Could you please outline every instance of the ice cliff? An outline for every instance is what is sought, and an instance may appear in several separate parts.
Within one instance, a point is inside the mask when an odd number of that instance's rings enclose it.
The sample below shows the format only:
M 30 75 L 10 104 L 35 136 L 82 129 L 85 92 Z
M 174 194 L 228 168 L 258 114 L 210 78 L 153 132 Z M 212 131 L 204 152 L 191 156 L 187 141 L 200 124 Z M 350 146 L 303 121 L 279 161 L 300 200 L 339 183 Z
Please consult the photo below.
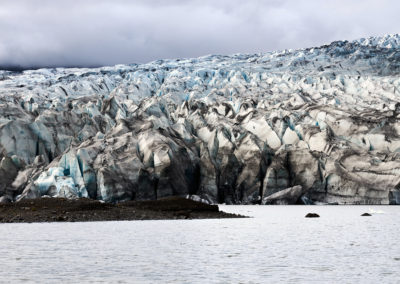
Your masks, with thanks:
M 160 60 L 146 64 L 136 64 L 90 69 L 43 69 L 20 72 L 0 71 L 0 201 L 34 198 L 46 195 L 71 198 L 88 197 L 111 202 L 134 199 L 139 200 L 154 199 L 174 195 L 190 196 L 216 203 L 301 203 L 378 204 L 400 204 L 400 34 L 350 41 L 338 41 L 321 47 L 256 54 L 224 56 L 213 55 L 192 59 Z

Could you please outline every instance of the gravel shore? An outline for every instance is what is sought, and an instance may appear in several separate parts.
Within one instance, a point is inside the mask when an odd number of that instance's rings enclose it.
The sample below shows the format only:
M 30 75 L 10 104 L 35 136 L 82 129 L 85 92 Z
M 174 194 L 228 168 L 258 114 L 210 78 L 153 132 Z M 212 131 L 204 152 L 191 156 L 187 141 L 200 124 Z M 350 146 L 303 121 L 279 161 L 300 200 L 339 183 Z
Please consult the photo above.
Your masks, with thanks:
M 16 203 L 0 204 L 0 223 L 20 223 L 43 222 L 75 222 L 98 221 L 135 220 L 154 220 L 177 219 L 200 219 L 223 218 L 243 218 L 244 216 L 237 215 L 223 212 L 219 210 L 217 205 L 210 205 L 182 198 L 178 198 L 174 197 L 155 201 L 131 201 L 114 204 L 101 202 L 89 199 L 79 199 L 71 200 L 60 198 L 44 198 L 24 200 Z

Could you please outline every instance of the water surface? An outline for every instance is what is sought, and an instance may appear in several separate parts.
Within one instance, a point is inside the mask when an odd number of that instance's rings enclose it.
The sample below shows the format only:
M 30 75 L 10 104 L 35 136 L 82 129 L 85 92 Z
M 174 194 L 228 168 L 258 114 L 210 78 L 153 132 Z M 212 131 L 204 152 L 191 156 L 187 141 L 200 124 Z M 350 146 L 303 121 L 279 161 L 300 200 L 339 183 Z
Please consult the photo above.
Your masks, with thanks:
M 255 218 L 239 219 L 139 221 L 75 223 L 0 224 L 0 281 L 53 283 L 58 282 L 186 283 L 261 283 L 281 281 L 288 283 L 310 283 L 314 282 L 333 283 L 399 283 L 400 255 L 400 207 L 391 206 L 220 206 L 224 211 L 245 214 Z M 359 217 L 370 209 L 383 210 L 384 214 L 375 214 L 370 217 Z M 307 212 L 317 212 L 322 217 L 313 219 L 303 218 Z

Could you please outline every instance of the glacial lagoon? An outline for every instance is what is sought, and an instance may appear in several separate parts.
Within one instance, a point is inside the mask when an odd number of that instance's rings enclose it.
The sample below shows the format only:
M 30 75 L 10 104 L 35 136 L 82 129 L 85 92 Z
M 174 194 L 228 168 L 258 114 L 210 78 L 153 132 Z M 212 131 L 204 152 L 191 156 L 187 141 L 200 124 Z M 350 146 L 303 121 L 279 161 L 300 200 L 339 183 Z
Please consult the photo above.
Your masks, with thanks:
M 238 219 L 183 220 L 68 223 L 0 224 L 0 230 L 0 282 L 51 283 L 57 282 L 80 283 L 84 282 L 157 283 L 269 283 L 280 281 L 287 283 L 393 283 L 399 282 L 400 252 L 400 206 L 234 206 L 222 205 L 221 209 L 228 212 L 243 214 L 254 218 Z M 321 217 L 310 219 L 303 217 L 310 212 L 316 212 Z M 373 212 L 371 217 L 360 217 L 363 212 Z

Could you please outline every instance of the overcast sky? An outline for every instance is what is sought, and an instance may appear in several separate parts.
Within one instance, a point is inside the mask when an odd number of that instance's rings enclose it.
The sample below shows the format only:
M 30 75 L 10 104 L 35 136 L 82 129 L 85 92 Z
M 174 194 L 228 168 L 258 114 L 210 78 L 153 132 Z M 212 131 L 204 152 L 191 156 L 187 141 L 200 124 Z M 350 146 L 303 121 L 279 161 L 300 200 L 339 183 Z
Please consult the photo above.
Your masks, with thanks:
M 43 66 L 75 66 L 112 65 L 120 63 L 142 63 L 163 58 L 178 58 L 195 57 L 208 54 L 254 53 L 291 48 L 309 47 L 319 45 L 340 39 L 350 39 L 400 32 L 400 0 L 267 0 L 263 1 L 207 0 L 81 0 L 0 0 L 0 65 Z

